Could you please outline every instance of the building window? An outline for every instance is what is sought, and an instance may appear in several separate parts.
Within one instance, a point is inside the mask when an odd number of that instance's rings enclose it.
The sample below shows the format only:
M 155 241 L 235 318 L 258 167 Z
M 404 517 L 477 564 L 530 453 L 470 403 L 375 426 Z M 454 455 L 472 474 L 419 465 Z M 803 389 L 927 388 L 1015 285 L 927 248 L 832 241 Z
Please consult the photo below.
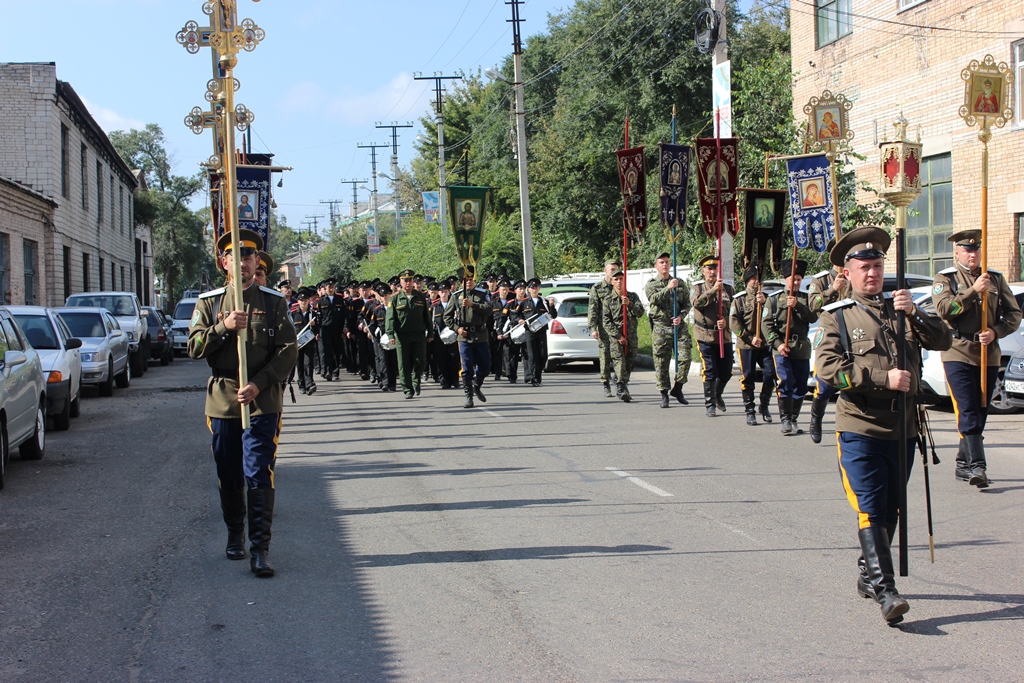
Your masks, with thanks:
M 103 177 L 102 172 L 103 171 L 101 162 L 98 159 L 96 163 L 97 187 L 97 223 L 98 225 L 102 223 L 104 211 L 103 200 L 103 185 L 102 181 Z
M 24 244 L 24 301 L 25 305 L 37 305 L 36 278 L 38 246 L 37 242 L 25 239 Z
M 0 233 L 0 300 L 6 304 L 11 304 L 10 259 L 10 244 L 9 235 L 5 233 Z
M 100 257 L 99 262 L 99 271 L 98 269 L 99 277 L 99 291 L 105 291 L 104 270 L 104 259 Z
M 125 228 L 125 216 L 124 193 L 124 187 L 120 185 L 119 190 L 119 216 L 120 230 L 122 234 L 124 234 Z
M 852 32 L 851 6 L 852 0 L 816 0 L 817 46 L 819 48 L 832 43 Z
M 86 144 L 81 144 L 81 159 L 80 163 L 81 167 L 81 188 L 82 194 L 81 201 L 83 210 L 88 210 L 88 154 Z
M 70 169 L 69 171 L 70 158 L 69 139 L 70 133 L 69 129 L 62 123 L 61 126 L 61 193 L 65 198 L 69 197 L 70 189 Z
M 898 0 L 898 7 L 899 11 L 905 10 L 916 6 L 922 4 L 928 0 Z
M 83 285 L 83 291 L 89 292 L 90 288 L 90 258 L 89 254 L 83 254 L 82 257 Z
M 1024 112 L 1020 111 L 1024 103 L 1024 82 L 1020 79 L 1024 78 L 1024 40 L 1020 40 L 1012 45 L 1013 67 L 1015 77 L 1014 84 L 1015 96 L 1016 104 L 1015 109 L 1016 125 L 1020 126 L 1024 126 Z
M 110 265 L 110 283 L 112 291 L 117 289 L 116 272 L 116 266 L 113 262 Z
M 109 177 L 110 199 L 110 224 L 112 231 L 116 225 L 115 216 L 116 218 L 115 188 L 114 177 L 111 173 Z
M 921 170 L 922 194 L 910 205 L 907 220 L 907 256 L 906 273 L 932 276 L 937 272 L 953 265 L 953 245 L 946 240 L 953 233 L 953 223 L 951 154 L 946 154 L 924 158 Z
M 120 265 L 120 278 L 121 286 L 120 291 L 128 291 L 126 279 L 125 274 L 125 267 Z
M 71 248 L 68 246 L 63 246 L 63 265 L 64 295 L 65 303 L 72 293 L 71 282 Z

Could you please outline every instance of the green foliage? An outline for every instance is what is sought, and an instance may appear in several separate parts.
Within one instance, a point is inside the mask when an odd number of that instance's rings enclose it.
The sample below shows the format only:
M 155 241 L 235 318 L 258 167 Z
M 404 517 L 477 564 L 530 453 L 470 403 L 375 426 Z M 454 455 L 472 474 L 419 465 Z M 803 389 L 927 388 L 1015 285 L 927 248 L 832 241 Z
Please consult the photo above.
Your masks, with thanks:
M 312 256 L 312 272 L 310 278 L 304 278 L 304 284 L 310 285 L 328 277 L 334 277 L 343 283 L 357 277 L 357 271 L 368 253 L 365 224 L 358 223 L 337 230 L 331 240 Z

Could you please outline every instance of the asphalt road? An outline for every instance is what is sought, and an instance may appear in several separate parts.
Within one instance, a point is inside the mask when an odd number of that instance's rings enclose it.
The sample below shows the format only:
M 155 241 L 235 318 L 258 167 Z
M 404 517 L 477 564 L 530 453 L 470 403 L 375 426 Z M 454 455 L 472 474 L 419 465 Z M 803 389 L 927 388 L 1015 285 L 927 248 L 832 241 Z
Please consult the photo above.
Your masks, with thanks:
M 910 483 L 910 576 L 897 581 L 912 610 L 899 628 L 887 628 L 874 604 L 855 595 L 856 521 L 839 485 L 834 444 L 780 436 L 777 425 L 745 427 L 735 379 L 726 391 L 727 414 L 708 420 L 699 405 L 659 410 L 651 372 L 634 375 L 632 404 L 604 399 L 589 367 L 547 375 L 543 387 L 489 383 L 487 404 L 463 411 L 461 394 L 429 385 L 416 401 L 382 393 L 348 376 L 287 407 L 277 469 L 277 507 L 271 556 L 278 577 L 257 581 L 244 562 L 227 561 L 203 408 L 206 365 L 180 359 L 167 368 L 155 368 L 112 398 L 89 397 L 69 432 L 51 433 L 42 462 L 12 461 L 0 503 L 0 682 L 34 681 L 937 681 L 1022 680 L 1020 635 L 1024 610 L 1021 524 L 1024 483 L 1021 416 L 993 417 L 986 435 L 993 486 L 983 493 L 953 481 L 954 427 L 951 412 L 932 412 L 941 465 L 932 467 L 937 562 L 930 564 L 920 460 Z

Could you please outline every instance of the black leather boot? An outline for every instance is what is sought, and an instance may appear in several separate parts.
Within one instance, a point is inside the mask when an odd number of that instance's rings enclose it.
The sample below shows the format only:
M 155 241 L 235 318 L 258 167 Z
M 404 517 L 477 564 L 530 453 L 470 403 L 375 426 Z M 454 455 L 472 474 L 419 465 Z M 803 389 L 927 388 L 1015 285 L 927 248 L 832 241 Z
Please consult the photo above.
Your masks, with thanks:
M 722 412 L 726 412 L 726 406 L 722 397 L 722 393 L 725 385 L 721 380 L 716 380 L 714 384 L 714 390 L 715 404 L 717 409 Z
M 463 386 L 466 399 L 462 408 L 468 409 L 474 407 L 474 392 L 471 378 L 464 376 L 463 379 Z
M 474 388 L 473 390 L 476 397 L 478 399 L 483 403 L 486 403 L 487 400 L 485 396 L 482 391 L 482 379 L 480 383 L 474 383 Z
M 754 399 L 754 392 L 752 388 L 742 390 L 742 396 L 744 405 L 744 409 L 746 417 L 746 424 L 749 426 L 757 426 L 758 422 L 756 417 Z
M 612 398 L 613 396 L 610 386 L 609 381 L 602 382 L 603 390 L 603 396 L 606 398 Z
M 821 442 L 822 434 L 822 421 L 828 403 L 827 399 L 823 399 L 819 397 L 816 397 L 812 400 L 810 414 L 810 426 L 809 431 L 811 439 L 816 444 Z
M 228 559 L 233 560 L 242 560 L 246 557 L 245 544 L 246 500 L 245 488 L 232 491 L 219 490 L 223 517 L 228 530 L 228 538 L 225 551 Z
M 790 408 L 792 401 L 791 399 L 783 397 L 778 397 L 778 407 L 781 418 L 781 433 L 786 436 L 789 436 L 795 434 L 795 429 L 790 419 Z
M 770 412 L 770 399 L 772 392 L 770 388 L 766 392 L 763 388 L 760 394 L 760 399 L 759 412 L 763 422 L 769 424 L 773 421 Z
M 895 575 L 887 530 L 880 526 L 870 526 L 859 531 L 859 537 L 870 584 L 874 592 L 875 601 L 880 605 L 883 618 L 891 625 L 899 623 L 910 608 L 908 602 L 899 595 L 895 585 Z
M 803 430 L 798 427 L 798 419 L 800 415 L 804 398 L 792 399 L 791 407 L 789 412 L 790 416 L 791 426 L 794 435 L 802 434 Z
M 660 408 L 669 408 L 669 397 L 668 390 L 661 390 L 660 394 L 661 394 Z
M 858 566 L 859 574 L 857 584 L 857 592 L 861 597 L 866 598 L 875 599 L 874 589 L 871 584 L 866 561 L 862 552 L 858 559 Z M 891 548 L 892 541 L 896 533 L 896 526 L 885 527 L 886 533 L 889 543 L 889 547 Z
M 688 402 L 683 393 L 682 385 L 683 384 L 677 381 L 669 392 L 669 394 L 675 398 L 680 404 L 684 405 L 688 405 Z
M 704 403 L 707 417 L 716 417 L 716 408 L 714 392 L 715 390 L 715 382 L 711 381 L 706 381 L 703 383 L 704 399 Z
M 967 460 L 967 456 L 964 447 L 964 439 L 961 437 L 959 444 L 958 451 L 956 456 L 955 475 L 956 480 L 967 482 L 971 477 L 971 471 Z
M 250 569 L 259 578 L 265 578 L 274 577 L 275 571 L 268 560 L 275 496 L 275 491 L 271 489 L 249 489 L 247 493 L 250 548 Z
M 987 475 L 987 465 L 984 450 L 982 434 L 963 436 L 963 447 L 971 473 L 968 483 L 981 489 L 986 488 L 990 485 L 990 481 Z
M 627 403 L 631 401 L 631 396 L 628 390 L 628 383 L 624 382 L 618 383 L 619 391 L 619 397 L 622 401 Z

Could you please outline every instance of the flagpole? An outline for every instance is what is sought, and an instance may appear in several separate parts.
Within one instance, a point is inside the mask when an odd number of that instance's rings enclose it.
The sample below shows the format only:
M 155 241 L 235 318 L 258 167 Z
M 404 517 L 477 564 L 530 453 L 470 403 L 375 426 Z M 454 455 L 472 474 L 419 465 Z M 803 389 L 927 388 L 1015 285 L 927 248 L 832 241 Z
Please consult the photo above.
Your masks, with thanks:
M 991 130 L 988 125 L 988 117 L 983 117 L 982 127 L 978 137 L 983 144 L 982 154 L 981 215 L 981 274 L 988 274 L 987 259 L 988 184 L 989 166 L 989 157 L 988 144 L 992 136 Z M 982 344 L 980 351 L 981 392 L 980 397 L 982 409 L 986 407 L 988 402 L 987 389 L 987 345 Z M 980 334 L 984 334 L 988 329 L 989 292 L 985 291 L 981 298 L 982 310 Z
M 677 279 L 677 261 L 676 228 L 676 221 L 671 222 L 672 241 L 672 278 Z M 677 374 L 679 369 L 678 346 L 679 329 L 677 325 L 673 324 L 673 359 L 674 359 Z M 675 104 L 673 104 L 671 122 L 671 142 L 674 146 L 677 141 L 677 109 Z M 673 292 L 673 323 L 678 315 L 678 292 Z
M 622 280 L 623 284 L 621 296 L 627 296 L 628 288 L 627 282 L 628 278 L 628 216 L 631 210 L 630 207 L 624 204 L 623 223 L 623 267 Z M 628 352 L 628 312 L 626 307 L 623 307 L 622 326 L 622 335 L 625 342 L 623 346 L 624 357 Z M 629 118 L 627 109 L 625 121 L 624 138 L 624 149 L 630 149 L 629 144 Z M 622 381 L 620 377 L 618 381 Z
M 716 248 L 718 263 L 718 279 L 716 284 L 722 282 L 722 257 L 723 227 L 722 220 L 721 187 L 722 182 L 721 171 L 721 163 L 720 110 L 716 108 L 715 116 L 716 162 L 715 176 L 716 180 L 716 223 L 717 243 Z M 720 358 L 725 358 L 724 337 L 724 329 L 718 328 L 718 335 Z M 722 320 L 723 312 L 723 299 L 722 292 L 718 293 L 718 320 Z

